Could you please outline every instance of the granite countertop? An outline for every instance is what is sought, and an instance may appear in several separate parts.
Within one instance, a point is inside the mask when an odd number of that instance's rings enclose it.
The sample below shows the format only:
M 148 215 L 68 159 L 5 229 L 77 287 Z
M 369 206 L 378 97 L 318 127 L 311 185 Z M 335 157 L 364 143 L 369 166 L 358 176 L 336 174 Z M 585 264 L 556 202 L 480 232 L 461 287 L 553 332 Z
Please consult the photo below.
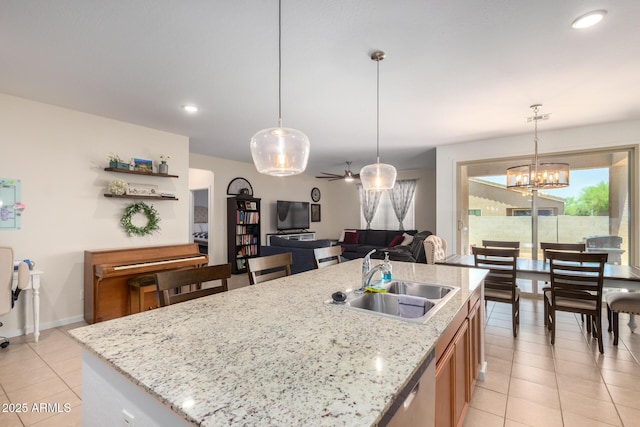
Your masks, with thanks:
M 325 303 L 336 290 L 357 289 L 361 274 L 361 261 L 355 260 L 337 265 L 109 321 L 75 329 L 69 332 L 92 353 L 190 422 L 205 426 L 231 425 L 368 426 L 377 423 L 435 344 L 439 336 L 484 277 L 484 270 L 435 265 L 393 262 L 394 278 L 450 285 L 462 288 L 425 325 L 346 309 Z

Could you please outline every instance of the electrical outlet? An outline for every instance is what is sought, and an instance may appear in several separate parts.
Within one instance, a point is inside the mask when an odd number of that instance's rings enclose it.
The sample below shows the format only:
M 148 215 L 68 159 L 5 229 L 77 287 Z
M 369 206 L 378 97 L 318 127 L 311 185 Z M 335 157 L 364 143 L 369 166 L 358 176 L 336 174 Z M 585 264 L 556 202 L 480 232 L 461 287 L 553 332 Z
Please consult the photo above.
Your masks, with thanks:
M 122 412 L 122 426 L 125 427 L 134 427 L 135 425 L 134 420 L 135 422 L 135 416 L 130 413 L 127 410 L 123 409 Z

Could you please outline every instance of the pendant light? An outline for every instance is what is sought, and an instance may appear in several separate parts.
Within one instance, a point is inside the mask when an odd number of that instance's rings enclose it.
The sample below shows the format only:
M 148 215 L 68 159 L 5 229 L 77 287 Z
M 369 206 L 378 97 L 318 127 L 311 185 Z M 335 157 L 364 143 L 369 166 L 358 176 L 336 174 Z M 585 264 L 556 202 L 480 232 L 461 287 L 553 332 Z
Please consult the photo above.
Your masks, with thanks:
M 274 128 L 263 129 L 252 136 L 250 146 L 252 157 L 257 170 L 261 173 L 274 176 L 287 176 L 299 174 L 305 171 L 309 157 L 310 145 L 308 137 L 301 131 L 294 129 L 282 127 L 281 98 L 281 66 L 282 62 L 281 47 L 281 0 L 278 0 L 278 7 L 279 18 L 278 25 L 278 126 Z
M 542 189 L 552 189 L 569 187 L 569 163 L 539 163 L 538 148 L 537 121 L 548 119 L 549 114 L 538 115 L 541 104 L 535 104 L 530 107 L 534 113 L 533 117 L 527 119 L 534 122 L 534 146 L 535 148 L 533 164 L 523 165 L 508 168 L 506 172 L 507 178 L 507 188 L 515 190 L 528 192 L 535 191 Z
M 388 164 L 380 163 L 379 148 L 379 109 L 380 104 L 379 99 L 379 83 L 380 79 L 379 67 L 380 61 L 385 58 L 385 53 L 381 51 L 376 51 L 371 54 L 371 59 L 376 62 L 377 66 L 377 129 L 376 142 L 377 146 L 376 163 L 365 166 L 360 170 L 360 179 L 364 190 L 371 190 L 375 191 L 392 189 L 395 183 L 397 172 L 394 166 Z

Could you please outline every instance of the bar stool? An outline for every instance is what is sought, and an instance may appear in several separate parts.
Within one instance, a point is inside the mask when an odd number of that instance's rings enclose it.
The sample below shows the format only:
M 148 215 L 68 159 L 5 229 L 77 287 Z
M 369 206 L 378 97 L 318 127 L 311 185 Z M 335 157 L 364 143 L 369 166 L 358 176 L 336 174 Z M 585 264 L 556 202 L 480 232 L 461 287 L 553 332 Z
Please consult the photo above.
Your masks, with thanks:
M 614 292 L 606 295 L 607 309 L 607 315 L 609 324 L 608 331 L 611 332 L 613 328 L 614 340 L 613 345 L 618 345 L 619 330 L 618 315 L 620 312 L 630 314 L 633 319 L 633 315 L 640 314 L 640 293 L 618 292 Z M 630 321 L 629 325 L 633 333 L 636 324 Z

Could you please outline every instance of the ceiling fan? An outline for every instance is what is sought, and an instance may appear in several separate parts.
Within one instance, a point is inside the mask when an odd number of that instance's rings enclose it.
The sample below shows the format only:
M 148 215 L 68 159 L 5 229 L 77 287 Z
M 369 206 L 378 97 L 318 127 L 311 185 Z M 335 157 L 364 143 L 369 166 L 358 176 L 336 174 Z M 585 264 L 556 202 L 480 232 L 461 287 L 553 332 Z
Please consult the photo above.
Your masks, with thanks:
M 352 161 L 346 161 L 347 167 L 343 175 L 323 172 L 319 172 L 326 176 L 316 176 L 316 178 L 325 178 L 331 181 L 343 179 L 349 183 L 355 179 L 359 179 L 360 175 L 352 172 L 350 168 Z

